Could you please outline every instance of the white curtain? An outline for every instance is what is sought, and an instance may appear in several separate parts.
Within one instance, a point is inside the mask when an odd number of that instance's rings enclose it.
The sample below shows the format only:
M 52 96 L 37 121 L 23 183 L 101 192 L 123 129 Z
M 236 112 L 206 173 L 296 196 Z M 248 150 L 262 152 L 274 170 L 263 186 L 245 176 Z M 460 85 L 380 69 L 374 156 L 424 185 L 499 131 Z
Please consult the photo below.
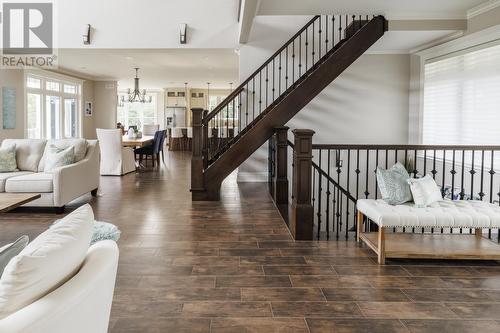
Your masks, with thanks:
M 425 64 L 423 126 L 423 144 L 500 145 L 500 46 L 498 45 L 467 52 Z

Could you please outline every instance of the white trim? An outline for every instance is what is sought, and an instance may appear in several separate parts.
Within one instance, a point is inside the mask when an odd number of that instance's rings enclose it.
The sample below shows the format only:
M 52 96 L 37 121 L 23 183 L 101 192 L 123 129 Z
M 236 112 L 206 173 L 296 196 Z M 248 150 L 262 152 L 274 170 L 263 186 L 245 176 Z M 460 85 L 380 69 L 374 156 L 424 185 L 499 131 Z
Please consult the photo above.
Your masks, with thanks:
M 420 56 L 425 60 L 426 60 L 459 51 L 482 44 L 490 42 L 495 40 L 500 39 L 500 25 L 499 25 L 478 32 L 467 35 L 461 37 L 436 46 L 425 49 L 415 53 Z
M 467 18 L 469 19 L 487 12 L 500 6 L 500 0 L 490 0 L 486 2 L 474 7 L 467 11 Z
M 238 170 L 237 175 L 237 182 L 239 183 L 252 182 L 268 182 L 268 178 L 269 174 L 268 172 L 242 172 Z
M 411 53 L 411 51 L 407 50 L 369 50 L 364 53 L 364 54 L 371 55 L 395 55 L 393 54 L 400 55 L 407 55 Z

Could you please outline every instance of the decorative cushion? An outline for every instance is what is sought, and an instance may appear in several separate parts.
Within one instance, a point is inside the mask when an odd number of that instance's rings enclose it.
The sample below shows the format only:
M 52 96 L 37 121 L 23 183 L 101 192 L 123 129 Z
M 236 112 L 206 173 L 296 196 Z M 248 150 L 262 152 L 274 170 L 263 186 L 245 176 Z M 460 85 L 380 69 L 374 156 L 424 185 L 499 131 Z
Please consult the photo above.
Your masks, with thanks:
M 44 153 L 39 165 L 38 171 L 41 172 L 45 170 L 45 163 L 46 159 L 47 151 L 51 146 L 56 146 L 57 148 L 64 149 L 73 146 L 74 148 L 74 163 L 78 162 L 84 159 L 86 155 L 88 144 L 87 140 L 82 138 L 72 138 L 70 139 L 63 139 L 49 140 L 46 145 Z
M 29 237 L 27 235 L 23 235 L 12 243 L 7 245 L 0 248 L 0 278 L 5 268 L 12 258 L 18 255 L 27 245 L 29 241 Z
M 5 186 L 7 179 L 15 177 L 24 175 L 31 174 L 31 172 L 25 172 L 27 171 L 21 172 L 22 171 L 18 171 L 16 172 L 12 172 L 0 173 L 0 193 L 3 192 L 5 192 Z
M 2 148 L 0 148 L 0 173 L 7 172 L 12 172 L 17 170 L 16 153 L 16 148 L 15 144 L 13 145 L 8 147 Z
M 74 163 L 75 154 L 74 151 L 74 147 L 72 146 L 65 148 L 60 148 L 52 144 L 45 152 L 44 157 L 45 155 L 44 172 L 51 172 L 55 169 L 62 166 L 69 165 Z
M 112 240 L 116 242 L 119 239 L 121 232 L 116 225 L 107 222 L 95 221 L 94 225 L 93 234 L 91 242 L 91 245 L 99 241 L 108 240 Z
M 361 199 L 357 201 L 357 209 L 380 227 L 420 227 L 484 228 L 500 228 L 500 206 L 482 201 L 458 201 L 444 200 L 435 202 L 424 208 L 416 208 L 413 203 L 407 203 L 400 205 L 393 206 L 388 204 L 383 200 Z
M 0 280 L 0 319 L 7 316 L 32 303 L 63 284 L 77 272 L 86 256 L 91 240 L 94 216 L 90 205 L 84 205 L 65 217 L 58 223 L 40 235 L 8 263 Z
M 53 174 L 49 173 L 44 173 L 40 172 L 38 173 L 32 173 L 20 176 L 10 178 L 6 180 L 5 188 L 5 192 L 18 193 L 49 193 L 53 192 Z
M 16 146 L 16 156 L 17 168 L 22 171 L 28 171 L 37 172 L 39 163 L 42 157 L 46 142 L 46 140 L 38 139 L 5 139 L 2 143 L 2 148 L 8 147 L 14 145 Z
M 410 177 L 404 166 L 399 162 L 387 170 L 377 167 L 376 173 L 378 185 L 380 191 L 383 199 L 390 205 L 398 205 L 412 200 L 412 197 L 408 180 Z
M 441 193 L 438 186 L 435 181 L 429 174 L 424 177 L 419 179 L 409 179 L 408 182 L 410 184 L 410 188 L 415 204 L 415 206 L 420 208 L 425 207 L 435 202 L 443 200 Z

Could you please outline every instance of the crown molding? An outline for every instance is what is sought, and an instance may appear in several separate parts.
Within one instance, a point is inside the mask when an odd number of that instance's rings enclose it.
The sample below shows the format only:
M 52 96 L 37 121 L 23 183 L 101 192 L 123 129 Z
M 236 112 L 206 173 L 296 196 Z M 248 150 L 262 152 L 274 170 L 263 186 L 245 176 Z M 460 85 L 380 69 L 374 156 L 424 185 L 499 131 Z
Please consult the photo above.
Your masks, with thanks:
M 500 6 L 500 0 L 490 0 L 475 7 L 474 7 L 467 11 L 467 18 L 469 19 L 479 15 L 487 12 Z

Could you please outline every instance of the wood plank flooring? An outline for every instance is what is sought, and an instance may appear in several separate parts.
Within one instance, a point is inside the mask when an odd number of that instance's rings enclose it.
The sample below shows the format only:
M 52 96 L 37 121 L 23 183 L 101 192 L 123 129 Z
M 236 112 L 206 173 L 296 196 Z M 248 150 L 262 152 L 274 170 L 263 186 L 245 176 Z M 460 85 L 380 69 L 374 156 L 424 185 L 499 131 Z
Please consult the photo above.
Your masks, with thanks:
M 85 202 L 91 202 L 97 219 L 117 224 L 122 231 L 122 237 L 119 241 L 120 261 L 109 332 L 259 333 L 274 332 L 286 333 L 351 332 L 410 332 L 419 333 L 500 332 L 500 266 L 498 262 L 388 260 L 388 266 L 378 266 L 371 250 L 351 242 L 293 242 L 276 209 L 269 198 L 265 184 L 237 184 L 232 176 L 223 186 L 221 202 L 191 202 L 189 193 L 190 155 L 184 152 L 168 152 L 165 165 L 157 172 L 150 168 L 124 177 L 103 177 L 101 186 L 102 196 L 95 198 L 86 195 L 69 207 L 68 211 Z M 22 208 L 0 216 L 0 245 L 24 233 L 33 238 L 48 227 L 59 216 L 50 211 Z

